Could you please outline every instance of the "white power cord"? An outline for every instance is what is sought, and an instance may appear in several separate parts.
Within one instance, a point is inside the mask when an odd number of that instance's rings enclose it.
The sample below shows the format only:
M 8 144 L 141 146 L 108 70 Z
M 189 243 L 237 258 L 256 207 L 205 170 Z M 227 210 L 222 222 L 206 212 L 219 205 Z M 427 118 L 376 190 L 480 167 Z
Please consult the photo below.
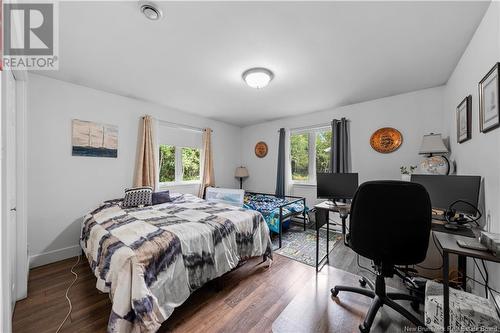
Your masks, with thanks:
M 72 266 L 71 271 L 71 272 L 75 277 L 74 279 L 67 289 L 65 295 L 69 305 L 69 310 L 66 316 L 57 329 L 56 332 L 57 333 L 59 332 L 69 317 L 72 311 L 72 304 L 70 299 L 68 295 L 71 288 L 74 285 L 78 278 L 78 273 L 74 272 L 74 268 L 79 264 L 80 260 L 80 255 L 79 255 L 76 263 Z

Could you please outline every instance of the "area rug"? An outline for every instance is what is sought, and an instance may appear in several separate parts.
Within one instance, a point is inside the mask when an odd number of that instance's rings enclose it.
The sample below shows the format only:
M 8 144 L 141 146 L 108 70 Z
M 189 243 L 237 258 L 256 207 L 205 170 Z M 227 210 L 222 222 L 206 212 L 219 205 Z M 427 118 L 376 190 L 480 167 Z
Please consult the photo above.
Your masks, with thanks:
M 282 240 L 282 247 L 278 250 L 279 240 L 277 235 L 273 235 L 272 239 L 274 252 L 278 254 L 314 267 L 316 262 L 316 231 L 312 229 L 303 230 L 302 226 L 293 225 L 288 229 L 283 231 Z M 320 260 L 326 253 L 326 230 L 320 228 Z M 341 238 L 341 234 L 330 231 L 329 236 L 329 252 L 331 252 Z

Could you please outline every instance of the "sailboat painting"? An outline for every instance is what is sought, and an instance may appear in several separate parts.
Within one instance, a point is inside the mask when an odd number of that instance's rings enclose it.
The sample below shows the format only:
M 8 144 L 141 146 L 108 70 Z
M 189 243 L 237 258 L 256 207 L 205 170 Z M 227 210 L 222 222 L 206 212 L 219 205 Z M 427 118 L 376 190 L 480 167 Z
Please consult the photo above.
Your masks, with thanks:
M 87 121 L 72 119 L 72 156 L 105 157 L 116 158 L 118 149 L 118 127 L 114 125 L 103 124 Z

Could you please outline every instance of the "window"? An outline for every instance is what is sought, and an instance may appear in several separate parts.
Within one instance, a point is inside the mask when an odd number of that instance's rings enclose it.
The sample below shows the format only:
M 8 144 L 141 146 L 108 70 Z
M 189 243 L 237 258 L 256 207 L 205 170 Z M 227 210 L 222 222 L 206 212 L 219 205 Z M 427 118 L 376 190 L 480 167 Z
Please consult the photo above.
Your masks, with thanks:
M 179 183 L 186 182 L 198 182 L 200 179 L 200 149 L 193 147 L 178 147 L 171 145 L 161 144 L 159 147 L 159 179 L 160 183 L 173 182 Z
M 196 148 L 184 147 L 186 148 L 182 148 L 182 181 L 193 181 L 200 180 L 200 149 Z
M 302 134 L 292 134 L 290 140 L 291 138 L 291 158 L 292 176 L 292 180 L 305 181 L 309 180 L 309 135 L 306 133 Z
M 171 182 L 175 181 L 175 147 L 171 145 L 160 145 L 159 164 L 159 182 Z
M 325 131 L 316 132 L 316 141 L 315 145 L 316 159 L 316 172 L 319 173 L 330 172 L 330 162 L 331 142 L 332 134 L 331 130 Z
M 290 137 L 290 144 L 292 180 L 296 183 L 315 184 L 316 180 L 316 173 L 321 172 L 328 172 L 330 169 L 330 160 L 332 131 L 328 128 L 311 130 L 307 132 L 292 133 Z M 315 170 L 315 172 L 310 172 L 310 170 Z

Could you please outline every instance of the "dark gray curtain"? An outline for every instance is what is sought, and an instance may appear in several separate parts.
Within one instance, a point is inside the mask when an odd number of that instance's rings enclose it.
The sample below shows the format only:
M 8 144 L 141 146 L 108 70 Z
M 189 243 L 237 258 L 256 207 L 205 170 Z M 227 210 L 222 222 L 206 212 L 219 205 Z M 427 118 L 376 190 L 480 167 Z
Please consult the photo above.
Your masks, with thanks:
M 278 155 L 277 172 L 277 176 L 275 194 L 277 196 L 283 197 L 285 194 L 285 179 L 286 175 L 285 164 L 285 129 L 281 128 L 279 131 L 279 142 Z
M 330 162 L 331 173 L 346 173 L 350 171 L 349 160 L 349 134 L 348 121 L 345 117 L 339 120 L 335 118 L 332 122 L 332 138 Z

